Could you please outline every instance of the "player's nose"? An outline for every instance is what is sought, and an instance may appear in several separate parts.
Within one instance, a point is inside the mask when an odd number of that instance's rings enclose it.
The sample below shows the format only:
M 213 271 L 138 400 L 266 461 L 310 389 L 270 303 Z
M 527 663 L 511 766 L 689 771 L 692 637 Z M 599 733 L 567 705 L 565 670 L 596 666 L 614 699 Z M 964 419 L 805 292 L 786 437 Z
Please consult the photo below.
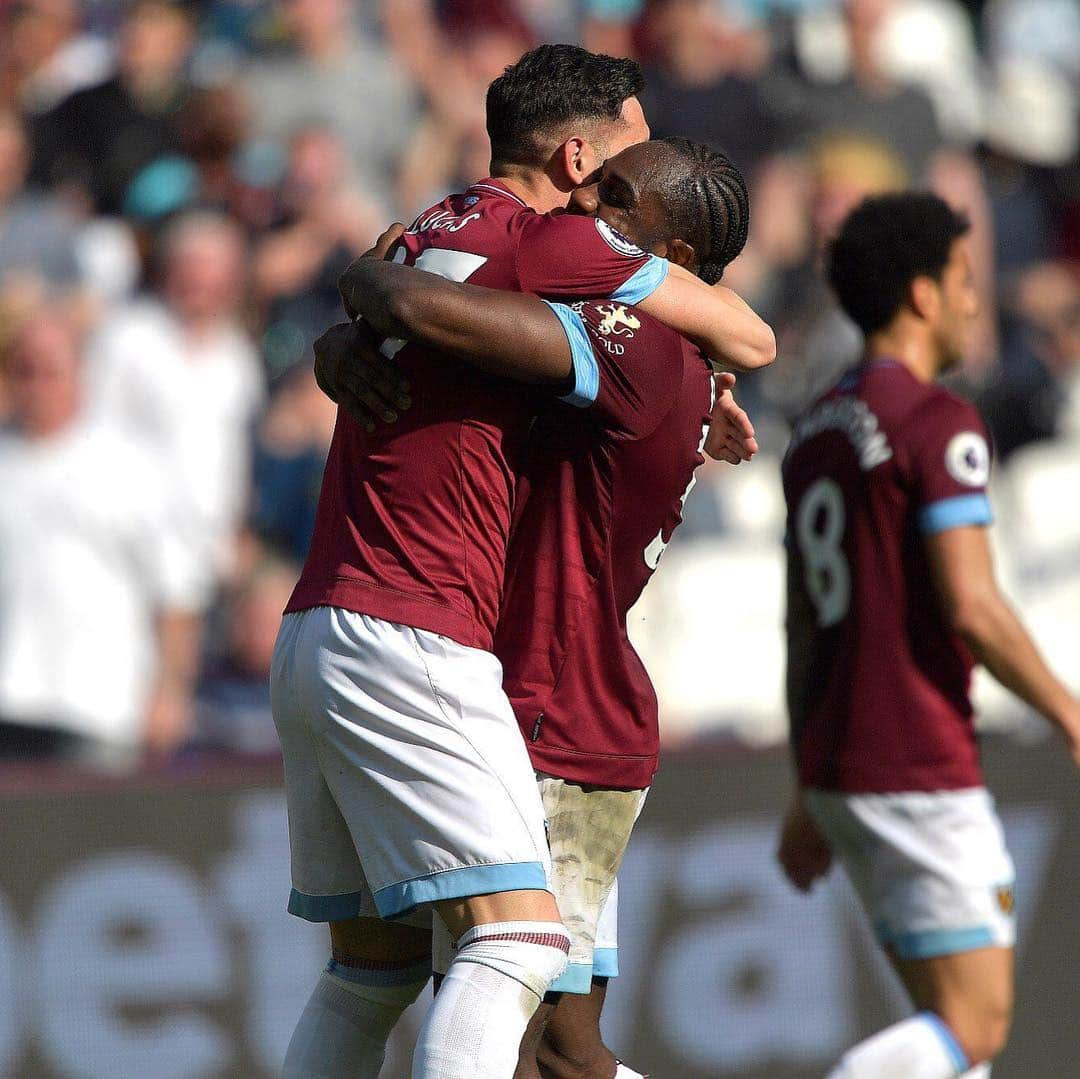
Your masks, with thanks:
M 583 214 L 594 215 L 597 211 L 599 201 L 597 193 L 599 184 L 595 183 L 583 185 L 575 189 L 571 195 L 568 205 L 569 211 Z

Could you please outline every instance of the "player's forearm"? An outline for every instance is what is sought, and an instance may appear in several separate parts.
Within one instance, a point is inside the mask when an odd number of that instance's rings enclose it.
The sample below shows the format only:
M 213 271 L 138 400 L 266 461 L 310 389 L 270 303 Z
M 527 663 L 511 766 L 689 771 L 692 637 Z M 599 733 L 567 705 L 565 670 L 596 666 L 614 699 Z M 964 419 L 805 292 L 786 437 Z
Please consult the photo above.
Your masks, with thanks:
M 356 259 L 339 279 L 339 290 L 347 311 L 365 322 L 381 336 L 414 339 L 419 339 L 418 327 L 411 326 L 407 320 L 418 318 L 416 296 L 430 291 L 430 286 L 436 284 L 452 289 L 451 283 L 414 269 L 371 258 Z
M 339 286 L 347 308 L 354 311 L 383 336 L 410 340 L 451 354 L 490 373 L 525 382 L 557 382 L 569 376 L 571 363 L 569 343 L 558 319 L 545 302 L 531 296 L 452 282 L 412 267 L 365 258 L 350 265 Z
M 1076 703 L 1071 693 L 1048 667 L 1028 633 L 1002 595 L 996 589 L 965 600 L 953 613 L 953 625 L 976 657 L 997 681 L 1061 729 L 1071 743 L 1080 742 L 1080 728 L 1076 720 Z
M 716 362 L 743 371 L 753 370 L 772 363 L 776 355 L 775 337 L 770 327 L 740 298 L 728 288 L 708 286 L 680 267 L 673 265 L 664 283 L 637 306 L 695 342 Z

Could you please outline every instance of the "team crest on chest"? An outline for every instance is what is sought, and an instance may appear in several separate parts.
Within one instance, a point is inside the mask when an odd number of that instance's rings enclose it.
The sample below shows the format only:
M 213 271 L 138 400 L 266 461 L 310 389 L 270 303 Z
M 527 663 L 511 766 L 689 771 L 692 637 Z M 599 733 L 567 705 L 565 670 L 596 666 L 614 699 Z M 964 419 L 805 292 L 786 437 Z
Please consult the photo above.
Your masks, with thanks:
M 598 332 L 605 336 L 618 336 L 633 337 L 635 332 L 641 325 L 640 321 L 635 315 L 628 313 L 625 305 L 613 304 L 609 306 L 597 305 L 596 310 L 603 316 L 598 325 Z

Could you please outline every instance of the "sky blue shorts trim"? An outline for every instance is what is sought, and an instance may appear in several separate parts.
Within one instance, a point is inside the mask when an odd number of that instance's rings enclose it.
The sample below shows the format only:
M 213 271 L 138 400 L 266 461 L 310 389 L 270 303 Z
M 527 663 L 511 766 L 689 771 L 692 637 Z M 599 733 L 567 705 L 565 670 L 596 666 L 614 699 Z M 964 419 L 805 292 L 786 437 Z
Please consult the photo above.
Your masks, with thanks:
M 918 1017 L 932 1027 L 945 1046 L 956 1068 L 958 1073 L 966 1073 L 970 1067 L 970 1063 L 951 1029 L 947 1026 L 939 1016 L 932 1012 L 927 1011 L 919 1013 Z
M 305 920 L 313 922 L 325 922 L 345 920 L 358 916 L 361 912 L 364 898 L 363 893 L 348 893 L 333 895 L 311 895 L 292 889 L 287 906 L 288 912 Z
M 592 964 L 577 964 L 571 963 L 559 977 L 549 987 L 549 992 L 565 992 L 574 994 L 587 995 L 591 990 L 594 970 Z
M 593 960 L 593 975 L 597 977 L 617 977 L 619 973 L 618 956 L 618 951 L 617 947 L 594 949 Z
M 374 899 L 379 915 L 384 918 L 398 917 L 409 913 L 420 905 L 445 900 L 517 890 L 550 890 L 543 863 L 538 862 L 475 865 L 441 871 L 386 886 L 375 891 Z
M 882 943 L 891 945 L 899 957 L 905 959 L 921 959 L 954 954 L 994 945 L 995 941 L 990 928 L 985 925 L 970 928 L 934 930 L 905 933 L 890 933 L 879 928 L 877 934 Z

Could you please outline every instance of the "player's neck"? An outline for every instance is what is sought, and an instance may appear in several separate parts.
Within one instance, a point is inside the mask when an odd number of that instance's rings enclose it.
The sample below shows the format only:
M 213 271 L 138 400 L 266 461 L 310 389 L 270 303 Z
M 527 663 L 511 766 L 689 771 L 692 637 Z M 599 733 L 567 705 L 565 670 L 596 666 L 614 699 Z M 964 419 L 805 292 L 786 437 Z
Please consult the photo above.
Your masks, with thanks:
M 493 170 L 492 176 L 538 213 L 546 213 L 552 210 L 565 208 L 569 197 L 568 193 L 560 189 L 543 170 L 509 165 Z
M 931 339 L 926 334 L 910 332 L 909 328 L 888 327 L 868 338 L 864 359 L 866 363 L 881 360 L 891 360 L 905 367 L 920 381 L 926 383 L 934 381 L 942 371 L 942 361 L 939 350 Z

